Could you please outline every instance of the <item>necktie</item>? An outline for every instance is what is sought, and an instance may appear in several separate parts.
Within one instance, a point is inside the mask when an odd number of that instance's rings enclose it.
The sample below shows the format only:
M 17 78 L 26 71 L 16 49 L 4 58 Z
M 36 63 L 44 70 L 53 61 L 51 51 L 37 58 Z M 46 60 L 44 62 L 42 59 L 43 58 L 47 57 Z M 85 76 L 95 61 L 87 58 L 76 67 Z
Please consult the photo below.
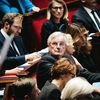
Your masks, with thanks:
M 95 20 L 100 30 L 100 23 L 96 16 L 94 12 L 96 11 L 92 10 L 92 12 L 91 12 L 94 17 Z
M 12 43 L 12 47 L 16 55 L 19 56 L 19 54 L 15 46 L 15 43 L 13 39 Z

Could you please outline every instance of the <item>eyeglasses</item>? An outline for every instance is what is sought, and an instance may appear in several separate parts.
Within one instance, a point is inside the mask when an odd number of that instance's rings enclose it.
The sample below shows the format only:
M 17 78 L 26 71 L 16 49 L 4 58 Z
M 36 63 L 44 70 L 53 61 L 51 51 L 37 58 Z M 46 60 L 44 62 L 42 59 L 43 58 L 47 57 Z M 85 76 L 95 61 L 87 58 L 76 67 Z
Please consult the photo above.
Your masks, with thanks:
M 62 7 L 52 7 L 52 9 L 57 11 L 58 9 L 62 11 L 65 9 Z
M 51 42 L 50 44 L 55 47 L 56 46 L 65 46 L 65 42 Z

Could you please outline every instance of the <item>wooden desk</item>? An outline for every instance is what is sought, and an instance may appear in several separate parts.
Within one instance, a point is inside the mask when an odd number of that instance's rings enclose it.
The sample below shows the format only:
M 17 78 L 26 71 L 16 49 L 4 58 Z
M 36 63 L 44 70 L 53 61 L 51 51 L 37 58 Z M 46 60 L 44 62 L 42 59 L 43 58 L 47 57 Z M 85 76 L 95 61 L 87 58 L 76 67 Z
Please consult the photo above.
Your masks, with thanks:
M 6 86 L 6 84 L 12 83 L 16 81 L 18 78 L 16 75 L 3 75 L 5 76 L 0 76 L 0 88 L 2 88 Z

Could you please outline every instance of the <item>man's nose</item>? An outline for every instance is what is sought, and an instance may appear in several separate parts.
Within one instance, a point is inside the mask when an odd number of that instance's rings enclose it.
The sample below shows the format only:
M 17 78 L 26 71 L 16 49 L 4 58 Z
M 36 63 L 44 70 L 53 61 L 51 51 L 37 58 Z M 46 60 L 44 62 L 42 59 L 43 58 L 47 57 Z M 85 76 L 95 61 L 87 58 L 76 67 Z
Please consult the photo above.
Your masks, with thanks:
M 60 43 L 57 43 L 57 48 L 60 48 Z
M 21 33 L 21 29 L 19 29 L 18 31 L 19 35 Z

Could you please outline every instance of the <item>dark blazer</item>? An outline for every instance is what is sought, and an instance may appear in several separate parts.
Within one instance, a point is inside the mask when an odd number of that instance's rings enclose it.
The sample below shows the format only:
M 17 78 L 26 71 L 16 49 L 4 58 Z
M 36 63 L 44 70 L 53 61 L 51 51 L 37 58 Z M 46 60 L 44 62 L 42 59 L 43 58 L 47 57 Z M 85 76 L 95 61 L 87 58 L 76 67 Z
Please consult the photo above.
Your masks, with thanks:
M 93 21 L 86 11 L 83 7 L 80 7 L 74 14 L 72 17 L 72 22 L 78 22 L 83 24 L 87 29 L 88 31 L 89 29 L 90 33 L 94 32 L 98 32 L 98 31 Z M 100 9 L 96 9 L 96 12 L 100 18 Z
M 41 37 L 42 43 L 42 47 L 45 48 L 47 47 L 47 40 L 50 34 L 51 34 L 56 31 L 66 32 L 66 31 L 68 24 L 66 20 L 60 20 L 62 21 L 58 24 L 54 22 L 52 18 L 51 19 L 44 22 L 41 30 Z
M 20 56 L 16 56 L 16 54 L 14 50 L 13 50 L 11 46 L 9 48 L 9 52 L 8 50 L 7 56 L 2 66 L 3 66 L 2 69 L 3 71 L 3 69 L 6 70 L 14 68 L 20 65 L 25 63 L 25 54 L 27 54 L 27 52 L 24 46 L 24 44 L 21 37 L 19 36 L 15 38 L 14 37 L 15 42 L 20 53 Z M 1 34 L 1 31 L 0 34 L 0 49 L 1 49 L 5 40 L 4 36 Z
M 58 57 L 54 56 L 49 53 L 44 55 L 39 63 L 36 74 L 37 78 L 36 77 L 37 81 L 37 84 L 40 90 L 42 88 L 47 80 L 51 80 L 50 68 L 52 67 L 53 63 L 59 59 Z M 92 73 L 87 70 L 88 69 L 82 68 L 84 69 L 80 69 L 80 71 L 78 75 L 79 76 L 85 77 L 90 83 L 91 83 L 95 82 L 100 81 L 100 74 L 98 73 Z M 73 62 L 74 59 L 69 55 L 65 55 L 63 56 L 69 59 Z
M 56 85 L 53 84 L 48 81 L 47 81 L 41 91 L 39 98 L 39 100 L 62 100 L 60 99 L 61 93 L 61 92 Z
M 73 52 L 75 53 L 73 54 L 76 59 L 77 57 L 77 59 L 82 66 L 84 66 L 84 68 L 85 68 L 92 72 L 96 72 L 100 71 L 96 69 L 96 65 L 93 59 L 90 54 L 87 54 L 83 52 L 82 51 L 81 49 L 80 51 Z

